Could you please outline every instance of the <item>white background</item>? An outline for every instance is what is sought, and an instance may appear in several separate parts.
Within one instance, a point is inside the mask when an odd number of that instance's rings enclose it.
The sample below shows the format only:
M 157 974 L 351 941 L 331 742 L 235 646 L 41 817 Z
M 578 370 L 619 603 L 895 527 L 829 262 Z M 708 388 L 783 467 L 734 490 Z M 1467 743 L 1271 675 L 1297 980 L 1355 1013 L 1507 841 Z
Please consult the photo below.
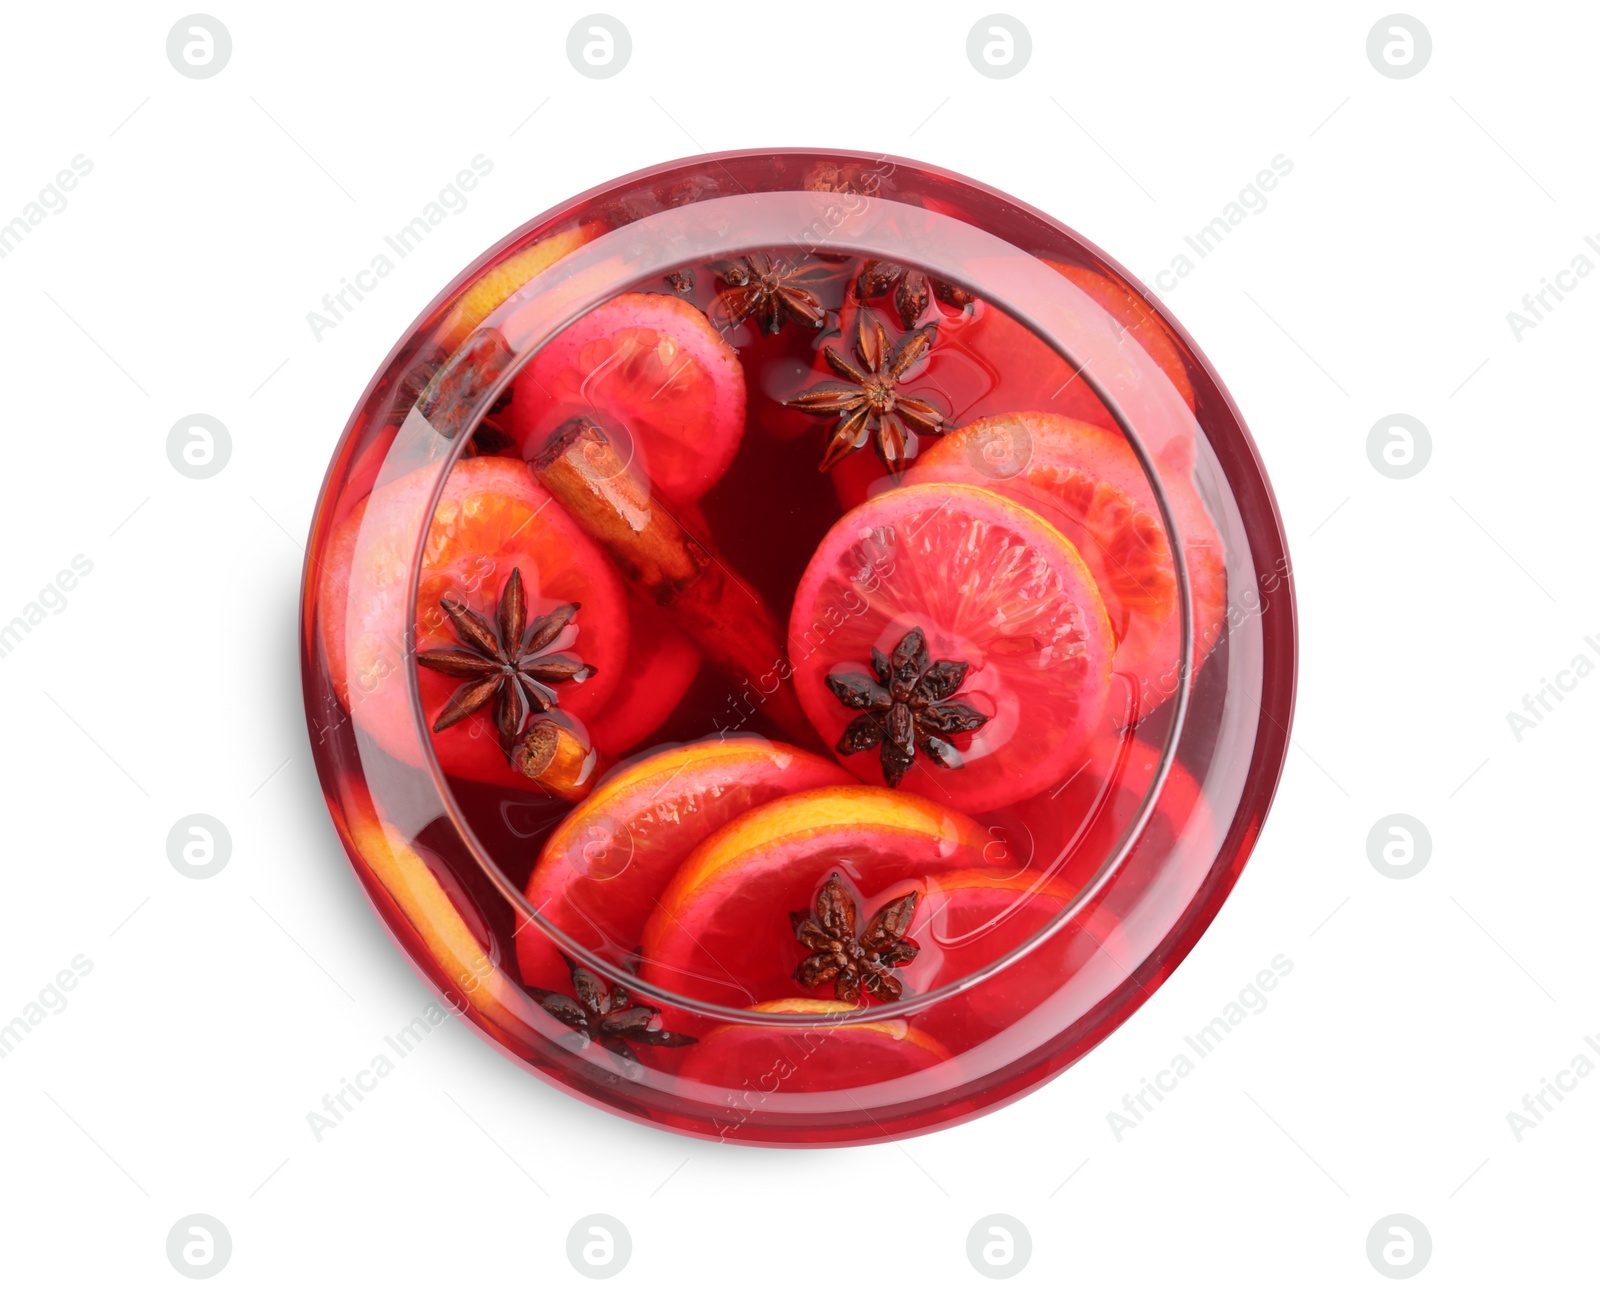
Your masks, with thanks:
M 1518 741 L 1505 717 L 1600 634 L 1592 539 L 1598 275 L 1517 340 L 1505 316 L 1599 236 L 1593 6 L 1451 4 L 1416 11 L 1433 34 L 1432 62 L 1411 80 L 1380 77 L 1364 48 L 1381 6 L 1016 4 L 1033 37 L 1032 63 L 1011 80 L 978 76 L 964 50 L 981 4 L 651 5 L 615 2 L 634 49 L 619 77 L 585 80 L 564 53 L 581 6 L 226 5 L 232 60 L 214 79 L 186 80 L 166 61 L 165 36 L 182 10 L 145 4 L 7 9 L 0 220 L 11 218 L 80 153 L 94 170 L 0 265 L 5 447 L 0 623 L 19 613 L 77 553 L 94 569 L 0 665 L 8 832 L 0 945 L 0 1020 L 19 1010 L 79 953 L 94 969 L 1 1064 L 0 1281 L 8 1288 L 187 1288 L 165 1257 L 168 1228 L 193 1211 L 222 1219 L 234 1249 L 214 1288 L 590 1288 L 565 1257 L 568 1228 L 589 1212 L 621 1218 L 634 1244 L 615 1289 L 987 1288 L 964 1254 L 968 1228 L 988 1213 L 1016 1216 L 1034 1240 L 1016 1289 L 1385 1288 L 1366 1256 L 1367 1231 L 1384 1214 L 1413 1214 L 1434 1240 L 1417 1288 L 1489 1290 L 1591 1280 L 1600 1074 L 1586 1079 L 1518 1142 L 1505 1117 L 1600 1033 L 1592 951 L 1600 890 L 1593 833 L 1597 675 Z M 1105 1045 L 1033 1097 L 951 1132 L 854 1151 L 758 1152 L 682 1140 L 592 1110 L 523 1074 L 453 1019 L 318 1144 L 305 1117 L 429 999 L 361 898 L 323 810 L 304 731 L 294 639 L 302 543 L 336 435 L 380 359 L 438 288 L 490 243 L 566 196 L 629 170 L 705 149 L 829 145 L 922 158 L 988 182 L 1056 215 L 1149 280 L 1278 153 L 1293 173 L 1169 298 L 1244 410 L 1277 488 L 1298 578 L 1302 671 L 1294 746 L 1273 813 L 1233 898 L 1171 982 Z M 479 152 L 495 166 L 469 203 L 320 341 L 305 316 Z M 1120 1143 L 1106 1116 L 1280 952 L 1295 965 L 1268 1003 Z M 1367 831 L 1392 811 L 1421 818 L 1434 838 L 1430 865 L 1408 881 L 1380 875 L 1367 858 Z M 194 811 L 226 823 L 234 853 L 220 876 L 196 882 L 168 865 L 167 830 Z M 229 466 L 211 480 L 186 480 L 166 460 L 168 428 L 198 410 L 232 432 Z M 1434 441 L 1426 470 L 1396 482 L 1368 463 L 1368 429 L 1394 411 L 1422 419 Z

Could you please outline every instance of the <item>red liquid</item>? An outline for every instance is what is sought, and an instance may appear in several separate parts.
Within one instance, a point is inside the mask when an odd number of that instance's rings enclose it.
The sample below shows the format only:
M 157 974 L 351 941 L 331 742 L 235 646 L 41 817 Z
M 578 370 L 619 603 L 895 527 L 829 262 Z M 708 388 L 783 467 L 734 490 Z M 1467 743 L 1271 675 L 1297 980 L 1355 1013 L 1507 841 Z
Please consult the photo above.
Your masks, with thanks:
M 417 330 L 358 414 L 319 511 L 307 586 L 308 706 L 325 787 L 358 871 L 395 935 L 450 999 L 515 1056 L 589 1100 L 695 1134 L 764 1143 L 865 1141 L 940 1126 L 1021 1094 L 1082 1053 L 1152 991 L 1203 928 L 1243 861 L 1281 760 L 1292 687 L 1292 612 L 1276 519 L 1232 406 L 1174 328 L 1086 247 L 1039 222 L 1033 273 L 1058 277 L 1083 317 L 1126 350 L 1101 349 L 1092 371 L 1141 432 L 1189 562 L 1193 665 L 1172 766 L 1125 860 L 1105 871 L 1154 789 L 1183 678 L 1177 577 L 1155 493 L 1116 419 L 1073 365 L 983 293 L 984 262 L 960 267 L 971 290 L 878 291 L 865 255 L 764 241 L 755 250 L 795 274 L 800 306 L 732 321 L 755 268 L 743 245 L 614 282 L 599 304 L 530 359 L 498 399 L 488 393 L 517 345 L 517 300 L 496 311 L 420 397 L 433 429 L 476 432 L 440 501 L 420 588 L 406 574 L 437 458 L 403 421 L 444 348 L 512 287 L 482 271 Z M 577 745 L 616 770 L 560 795 L 530 782 L 505 753 L 491 704 L 430 738 L 459 820 L 430 775 L 404 672 L 416 670 L 426 722 L 437 722 L 463 678 L 418 666 L 403 644 L 406 595 L 416 592 L 416 648 L 460 648 L 442 599 L 496 621 L 516 568 L 530 624 L 574 601 L 582 607 L 542 656 L 596 669 L 541 691 Z M 873 649 L 897 661 L 915 674 L 948 660 L 957 683 L 916 694 L 932 710 L 908 769 L 883 763 L 883 742 L 840 755 L 841 731 L 859 716 L 828 677 L 874 686 Z M 935 340 L 888 383 L 913 420 L 904 444 L 874 441 L 817 470 L 840 419 L 795 407 L 800 393 L 884 372 L 921 329 Z M 611 504 L 569 494 L 544 460 L 549 437 L 576 415 L 592 420 L 615 458 L 596 491 L 637 480 L 656 519 L 615 534 Z M 696 174 L 782 191 L 838 163 L 795 157 L 668 170 L 646 191 L 670 209 Z M 986 194 L 903 165 L 854 197 L 995 218 Z M 712 575 L 682 595 L 636 530 L 698 554 Z M 791 914 L 811 914 L 830 879 L 855 910 L 801 941 Z M 601 200 L 574 215 L 563 248 L 630 223 Z M 1232 717 L 1250 691 L 1277 721 L 1248 731 Z M 531 910 L 590 951 L 577 972 Z M 908 918 L 874 941 L 869 920 L 910 896 Z M 765 625 L 775 629 L 776 654 L 748 647 Z M 713 576 L 722 600 L 692 608 Z M 480 397 L 481 420 L 450 414 Z M 916 433 L 932 409 L 944 434 Z

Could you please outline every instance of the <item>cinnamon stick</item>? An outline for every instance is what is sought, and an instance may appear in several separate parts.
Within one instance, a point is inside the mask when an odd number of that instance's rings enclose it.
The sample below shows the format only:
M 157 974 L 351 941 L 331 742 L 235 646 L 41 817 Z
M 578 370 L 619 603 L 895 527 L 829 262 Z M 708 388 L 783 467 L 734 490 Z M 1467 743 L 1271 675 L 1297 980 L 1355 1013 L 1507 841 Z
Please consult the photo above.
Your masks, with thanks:
M 591 419 L 579 416 L 560 425 L 531 463 L 536 475 L 582 527 L 601 545 L 635 590 L 696 641 L 707 659 L 751 695 L 754 702 L 792 741 L 819 750 L 820 740 L 804 713 L 790 679 L 791 668 L 778 623 L 762 599 L 744 584 L 713 549 L 686 529 L 654 494 L 650 481 L 635 465 L 624 460 L 609 436 Z
M 613 760 L 587 743 L 571 730 L 549 719 L 542 719 L 533 724 L 519 742 L 513 754 L 513 764 L 524 774 L 549 793 L 575 803 L 584 799 L 614 765 Z

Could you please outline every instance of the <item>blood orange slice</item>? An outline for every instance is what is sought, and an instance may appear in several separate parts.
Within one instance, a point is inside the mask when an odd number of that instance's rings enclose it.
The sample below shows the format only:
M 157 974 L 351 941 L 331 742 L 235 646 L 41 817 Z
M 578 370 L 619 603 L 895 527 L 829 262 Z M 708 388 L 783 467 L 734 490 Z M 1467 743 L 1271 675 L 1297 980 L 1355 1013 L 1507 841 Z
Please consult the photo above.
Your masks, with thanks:
M 985 485 L 1039 513 L 1073 541 L 1094 576 L 1118 642 L 1113 669 L 1127 681 L 1127 694 L 1113 696 L 1113 710 L 1121 706 L 1130 722 L 1177 691 L 1180 625 L 1177 577 L 1171 547 L 1149 482 L 1131 447 L 1120 433 L 1049 413 L 1026 412 L 981 419 L 946 436 L 919 459 L 909 478 L 915 482 L 956 481 Z M 1171 472 L 1162 477 L 1186 556 L 1191 585 L 1195 667 L 1218 642 L 1227 600 L 1224 554 L 1218 532 L 1185 473 Z
M 662 751 L 618 772 L 572 812 L 547 840 L 525 890 L 530 904 L 558 927 L 591 948 L 620 958 L 633 952 L 657 900 L 682 861 L 707 837 L 744 812 L 788 794 L 851 781 L 834 762 L 758 737 L 704 741 Z M 526 983 L 559 983 L 564 963 L 557 946 L 535 925 L 525 924 L 518 937 L 519 959 Z
M 516 381 L 510 423 L 526 457 L 537 453 L 550 433 L 576 414 L 592 417 L 613 437 L 629 437 L 635 460 L 665 499 L 682 506 L 696 501 L 728 469 L 743 435 L 746 394 L 743 373 L 736 354 L 696 307 L 677 298 L 658 294 L 630 293 L 613 298 L 567 327 L 536 355 Z
M 417 590 L 416 649 L 459 646 L 440 607 L 441 598 L 451 598 L 494 622 L 495 604 L 515 569 L 521 572 L 529 621 L 566 603 L 579 603 L 579 615 L 553 647 L 578 656 L 596 671 L 589 679 L 559 685 L 560 708 L 581 721 L 595 717 L 616 686 L 629 645 L 622 583 L 601 553 L 553 501 L 523 462 L 487 457 L 462 461 L 452 470 L 434 515 Z M 429 474 L 417 472 L 379 488 L 341 523 L 330 541 L 319 596 L 319 621 L 331 679 L 342 704 L 385 751 L 414 764 L 422 761 L 403 672 L 415 667 L 392 632 L 403 619 L 414 536 L 407 523 L 425 503 Z M 496 737 L 491 707 L 432 736 L 443 769 L 451 775 L 527 788 L 528 780 L 509 766 Z M 430 670 L 418 670 L 424 714 L 430 724 L 437 719 L 461 681 Z
M 851 1005 L 833 1000 L 790 998 L 758 1003 L 750 1009 L 767 1014 L 816 1016 L 815 1028 L 770 1028 L 757 1024 L 731 1024 L 715 1028 L 685 1055 L 679 1074 L 680 1080 L 708 1083 L 720 1088 L 760 1091 L 764 1102 L 781 1107 L 787 1095 L 844 1091 L 902 1079 L 950 1059 L 950 1052 L 935 1038 L 902 1020 L 851 1022 Z
M 835 744 L 861 712 L 842 701 L 837 679 L 861 679 L 881 661 L 892 664 L 911 631 L 921 629 L 931 661 L 967 665 L 947 700 L 976 708 L 987 720 L 968 736 L 950 737 L 955 752 L 930 755 L 922 742 L 900 786 L 972 813 L 1025 799 L 1059 781 L 1099 724 L 1107 699 L 1113 640 L 1104 607 L 1088 569 L 1069 540 L 1040 516 L 990 490 L 959 483 L 909 485 L 879 495 L 840 519 L 824 538 L 796 590 L 788 646 L 800 701 L 824 740 Z M 848 758 L 847 766 L 866 782 L 888 782 L 881 745 Z

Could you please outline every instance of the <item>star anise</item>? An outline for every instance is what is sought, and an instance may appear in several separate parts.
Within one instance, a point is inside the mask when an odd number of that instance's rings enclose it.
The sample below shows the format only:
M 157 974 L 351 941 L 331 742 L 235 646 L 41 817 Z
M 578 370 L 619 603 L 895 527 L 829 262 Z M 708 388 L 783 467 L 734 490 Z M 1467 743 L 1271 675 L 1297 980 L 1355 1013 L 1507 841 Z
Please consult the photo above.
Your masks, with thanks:
M 788 318 L 810 328 L 820 328 L 826 320 L 826 309 L 813 289 L 837 273 L 833 267 L 816 261 L 798 263 L 764 253 L 753 252 L 719 267 L 718 278 L 724 288 L 713 301 L 708 315 L 715 326 L 726 331 L 753 316 L 767 334 L 776 334 Z
M 441 598 L 439 604 L 462 647 L 425 650 L 417 654 L 418 665 L 467 681 L 453 694 L 432 727 L 436 733 L 464 720 L 493 702 L 496 729 L 508 759 L 530 716 L 553 709 L 556 699 L 555 684 L 584 681 L 595 673 L 594 667 L 552 649 L 579 609 L 579 603 L 566 604 L 528 623 L 525 591 L 519 569 L 514 569 L 498 601 L 495 625 L 453 598 Z
M 864 305 L 857 308 L 853 348 L 859 368 L 832 346 L 822 349 L 826 362 L 843 381 L 821 383 L 785 401 L 785 405 L 821 416 L 842 415 L 830 438 L 819 469 L 826 471 L 872 439 L 877 454 L 891 472 L 900 472 L 915 451 L 916 435 L 943 435 L 945 415 L 933 403 L 897 390 L 897 385 L 927 353 L 935 339 L 936 325 L 932 324 L 905 333 L 891 346 L 881 321 Z
M 991 719 L 967 701 L 949 700 L 962 684 L 970 667 L 967 662 L 954 660 L 931 661 L 923 630 L 918 626 L 905 635 L 887 658 L 874 646 L 871 663 L 876 678 L 857 672 L 827 674 L 825 682 L 844 705 L 864 712 L 849 723 L 834 749 L 847 756 L 878 747 L 884 779 L 891 788 L 897 786 L 913 763 L 918 749 L 942 768 L 961 768 L 964 757 L 945 737 L 977 730 Z
M 836 998 L 856 1004 L 864 993 L 886 1003 L 900 1000 L 904 985 L 888 969 L 910 962 L 920 950 L 916 942 L 905 938 L 919 898 L 915 891 L 895 897 L 874 913 L 858 936 L 855 899 L 836 872 L 823 884 L 815 900 L 815 916 L 803 910 L 789 913 L 796 938 L 812 955 L 803 960 L 795 971 L 795 979 L 809 989 L 832 982 Z
M 594 1041 L 615 1055 L 624 1073 L 632 1079 L 643 1076 L 643 1067 L 632 1044 L 678 1048 L 696 1043 L 699 1039 L 671 1031 L 649 1027 L 659 1014 L 659 1007 L 633 1000 L 625 985 L 607 986 L 599 976 L 567 958 L 574 994 L 532 987 L 528 990 L 545 1011 L 584 1037 L 582 1046 Z
M 864 265 L 857 279 L 857 297 L 862 300 L 876 299 L 892 291 L 894 305 L 904 327 L 909 330 L 914 327 L 929 305 L 930 292 L 948 305 L 965 308 L 976 300 L 973 294 L 946 281 L 927 275 L 921 271 L 891 262 L 869 260 Z

